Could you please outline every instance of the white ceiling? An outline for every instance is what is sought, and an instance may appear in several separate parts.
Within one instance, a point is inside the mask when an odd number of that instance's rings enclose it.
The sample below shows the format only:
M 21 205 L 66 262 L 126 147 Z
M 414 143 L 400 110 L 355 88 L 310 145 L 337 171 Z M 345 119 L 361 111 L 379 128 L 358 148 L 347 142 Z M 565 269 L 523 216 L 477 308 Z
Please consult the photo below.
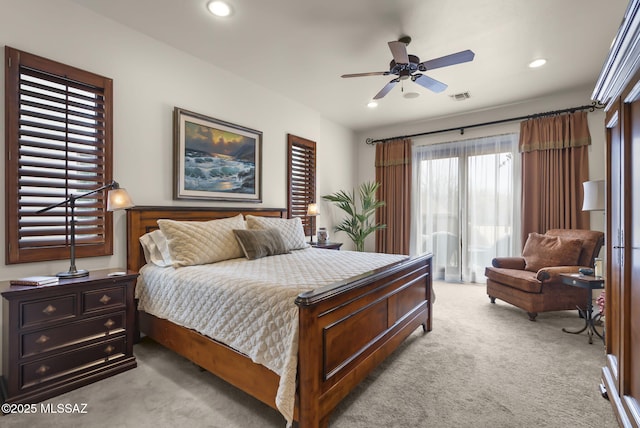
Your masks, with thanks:
M 327 118 L 357 131 L 385 125 L 462 113 L 539 97 L 595 83 L 626 9 L 627 0 L 278 0 L 229 0 L 235 12 L 230 18 L 217 18 L 208 13 L 205 0 L 70 0 L 96 12 L 314 109 Z M 393 76 L 376 76 L 342 79 L 341 74 L 388 70 L 391 54 L 386 42 L 397 40 L 403 34 L 413 38 L 407 51 L 423 61 L 467 49 L 475 51 L 474 61 L 424 73 L 449 85 L 443 93 L 435 94 L 409 80 L 399 84 L 372 110 L 365 105 Z M 526 64 L 538 57 L 547 58 L 547 65 L 539 69 L 529 69 Z M 450 94 L 470 92 L 471 98 L 461 102 L 452 101 Z M 402 90 L 419 94 L 418 98 L 406 99 Z

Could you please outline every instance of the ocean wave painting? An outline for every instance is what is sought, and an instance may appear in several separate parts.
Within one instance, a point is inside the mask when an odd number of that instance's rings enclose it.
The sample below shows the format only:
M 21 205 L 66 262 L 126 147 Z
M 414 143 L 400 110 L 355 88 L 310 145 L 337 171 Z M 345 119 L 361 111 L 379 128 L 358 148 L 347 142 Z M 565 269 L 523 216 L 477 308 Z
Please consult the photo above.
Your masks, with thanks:
M 256 193 L 256 156 L 257 142 L 255 138 L 187 121 L 185 125 L 184 167 L 184 190 L 196 191 L 251 194 Z

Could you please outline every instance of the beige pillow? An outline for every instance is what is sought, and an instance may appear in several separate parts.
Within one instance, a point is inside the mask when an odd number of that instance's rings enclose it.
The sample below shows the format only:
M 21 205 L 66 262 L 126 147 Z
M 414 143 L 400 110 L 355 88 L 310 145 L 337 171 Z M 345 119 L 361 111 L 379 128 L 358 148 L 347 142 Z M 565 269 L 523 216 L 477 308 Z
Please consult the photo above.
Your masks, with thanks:
M 278 230 L 282 237 L 288 250 L 295 250 L 309 247 L 306 241 L 301 219 L 297 217 L 291 219 L 287 219 L 268 217 L 263 217 L 248 215 L 246 217 L 247 229 L 265 229 L 274 228 Z
M 536 272 L 540 269 L 545 267 L 566 266 L 575 266 L 578 262 L 582 248 L 582 241 L 578 239 L 569 239 L 535 233 L 530 233 L 524 247 L 522 255 L 525 260 L 525 270 Z
M 262 258 L 262 257 L 289 253 L 280 233 L 277 229 L 273 229 L 255 230 L 241 229 L 233 231 L 247 259 L 252 260 Z
M 243 252 L 235 237 L 233 229 L 245 229 L 245 223 L 241 214 L 234 217 L 201 222 L 197 221 L 178 221 L 162 219 L 158 220 L 158 225 L 168 241 L 168 247 L 174 267 L 206 264 L 236 258 L 243 257 Z

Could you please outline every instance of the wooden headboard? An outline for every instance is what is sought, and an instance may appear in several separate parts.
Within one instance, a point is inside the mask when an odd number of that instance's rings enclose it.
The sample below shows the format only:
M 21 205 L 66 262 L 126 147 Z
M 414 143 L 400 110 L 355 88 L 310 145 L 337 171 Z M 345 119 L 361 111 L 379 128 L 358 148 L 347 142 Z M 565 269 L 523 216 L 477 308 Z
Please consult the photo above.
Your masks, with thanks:
M 247 215 L 278 217 L 282 218 L 286 217 L 286 209 L 258 208 L 233 208 L 199 207 L 157 206 L 137 206 L 127 210 L 127 269 L 137 271 L 146 263 L 139 239 L 142 235 L 158 228 L 157 219 L 170 219 L 180 221 L 205 221 L 230 217 L 240 214 Z

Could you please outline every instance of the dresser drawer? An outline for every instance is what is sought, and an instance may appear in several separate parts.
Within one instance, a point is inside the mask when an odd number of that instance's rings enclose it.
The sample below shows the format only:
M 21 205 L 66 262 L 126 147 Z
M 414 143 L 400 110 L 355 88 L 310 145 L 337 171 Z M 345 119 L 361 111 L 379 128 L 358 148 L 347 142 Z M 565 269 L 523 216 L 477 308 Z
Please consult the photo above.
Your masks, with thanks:
M 69 375 L 75 372 L 79 372 L 124 357 L 126 352 L 126 338 L 123 336 L 117 338 L 64 353 L 58 354 L 56 356 L 30 363 L 22 364 L 20 368 L 21 377 L 20 382 L 20 388 L 25 389 L 41 383 L 53 380 L 59 377 Z
M 27 327 L 38 324 L 50 322 L 58 320 L 71 318 L 76 316 L 75 310 L 76 308 L 76 294 L 70 294 L 58 297 L 23 303 L 20 308 L 20 327 Z
M 82 293 L 83 309 L 83 313 L 90 312 L 107 308 L 121 307 L 125 307 L 125 302 L 126 291 L 124 286 L 119 286 L 115 287 L 107 288 L 97 290 L 84 292 Z
M 121 312 L 87 319 L 40 331 L 22 335 L 21 338 L 21 357 L 27 357 L 75 344 L 105 336 L 121 333 L 125 330 L 125 312 Z

